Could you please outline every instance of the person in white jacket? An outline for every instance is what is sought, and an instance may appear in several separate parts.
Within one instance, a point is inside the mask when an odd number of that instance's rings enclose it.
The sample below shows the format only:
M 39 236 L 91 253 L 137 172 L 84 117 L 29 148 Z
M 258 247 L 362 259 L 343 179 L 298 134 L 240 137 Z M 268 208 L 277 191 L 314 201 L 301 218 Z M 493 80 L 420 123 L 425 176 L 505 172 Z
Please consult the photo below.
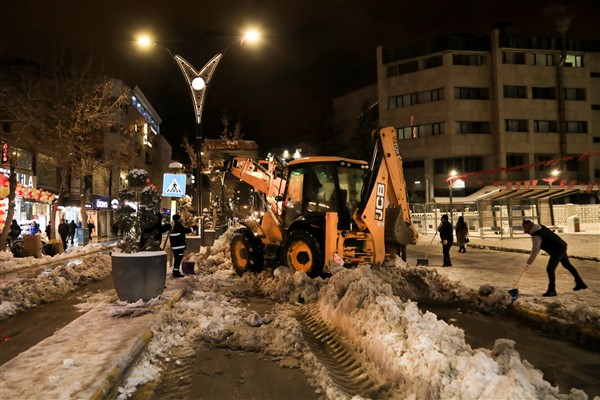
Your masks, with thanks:
M 529 268 L 535 259 L 540 250 L 544 250 L 550 257 L 546 268 L 549 282 L 547 291 L 542 295 L 548 297 L 557 295 L 555 284 L 555 271 L 559 263 L 572 274 L 575 280 L 575 284 L 574 291 L 582 290 L 588 288 L 575 268 L 570 262 L 567 253 L 567 243 L 556 234 L 546 227 L 542 225 L 535 224 L 530 220 L 525 220 L 522 224 L 524 231 L 532 236 L 532 249 L 526 267 Z

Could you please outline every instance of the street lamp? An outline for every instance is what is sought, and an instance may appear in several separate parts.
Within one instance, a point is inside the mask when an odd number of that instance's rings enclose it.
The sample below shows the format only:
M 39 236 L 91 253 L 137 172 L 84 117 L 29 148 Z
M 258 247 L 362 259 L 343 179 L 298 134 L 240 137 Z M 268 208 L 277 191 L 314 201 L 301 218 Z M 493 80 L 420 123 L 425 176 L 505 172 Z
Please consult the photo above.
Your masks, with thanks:
M 558 175 L 560 175 L 561 171 L 557 169 L 555 169 L 550 173 L 552 176 L 553 177 L 548 180 L 549 186 L 549 190 L 553 189 L 552 188 L 552 183 L 558 179 Z
M 234 45 L 238 43 L 238 41 L 233 42 L 211 58 L 200 70 L 196 70 L 193 66 L 180 55 L 173 55 L 171 51 L 166 47 L 144 36 L 137 39 L 139 46 L 146 47 L 151 45 L 161 47 L 166 50 L 178 65 L 189 87 L 194 109 L 195 117 L 196 170 L 196 178 L 198 187 L 197 210 L 200 219 L 199 224 L 201 241 L 204 242 L 203 200 L 202 202 L 202 147 L 203 141 L 201 124 L 203 107 L 207 91 L 212 77 L 220 61 L 226 52 Z M 251 29 L 246 32 L 239 41 L 240 46 L 245 42 L 255 43 L 260 40 L 260 34 L 257 30 Z
M 450 213 L 450 221 L 452 225 L 453 223 L 453 206 L 452 202 L 453 186 L 455 181 L 454 177 L 457 175 L 457 171 L 452 169 L 449 173 L 450 179 L 449 193 Z

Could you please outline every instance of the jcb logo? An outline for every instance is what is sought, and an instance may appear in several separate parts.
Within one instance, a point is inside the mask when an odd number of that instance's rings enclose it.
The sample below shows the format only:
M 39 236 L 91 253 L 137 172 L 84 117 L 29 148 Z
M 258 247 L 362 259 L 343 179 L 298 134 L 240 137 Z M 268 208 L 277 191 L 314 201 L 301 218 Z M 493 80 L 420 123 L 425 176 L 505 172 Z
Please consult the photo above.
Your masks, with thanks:
M 385 199 L 384 201 L 385 191 L 385 185 L 381 183 L 378 183 L 377 186 L 376 195 L 376 199 L 375 220 L 382 221 L 383 221 L 384 209 Z

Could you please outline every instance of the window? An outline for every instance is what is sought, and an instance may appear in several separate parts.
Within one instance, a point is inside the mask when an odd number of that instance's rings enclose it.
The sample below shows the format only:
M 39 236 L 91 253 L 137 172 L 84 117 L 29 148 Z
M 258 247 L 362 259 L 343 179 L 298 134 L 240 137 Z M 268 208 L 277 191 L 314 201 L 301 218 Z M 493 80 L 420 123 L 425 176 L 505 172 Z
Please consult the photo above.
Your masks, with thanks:
M 458 54 L 453 54 L 453 65 L 472 66 L 477 66 L 484 65 L 485 61 L 485 56 L 478 55 Z
M 506 161 L 507 167 L 511 167 L 523 165 L 525 164 L 525 160 L 526 158 L 524 154 L 512 154 L 508 153 L 507 156 Z
M 590 72 L 590 77 L 593 78 L 600 78 L 600 72 Z
M 443 66 L 443 56 L 441 55 L 436 55 L 438 56 L 429 57 L 424 59 L 423 62 L 423 69 L 428 69 L 436 67 Z
M 600 110 L 600 104 L 592 104 L 591 107 L 592 110 Z
M 520 64 L 524 65 L 525 63 L 525 53 L 515 52 L 503 52 L 502 55 L 502 60 L 504 64 Z
M 532 98 L 535 99 L 556 99 L 556 91 L 554 87 L 532 87 Z
M 587 127 L 587 121 L 567 121 L 566 124 L 566 128 L 567 133 L 586 133 L 588 132 Z
M 505 131 L 508 132 L 528 132 L 528 120 L 506 119 L 505 121 Z
M 415 61 L 414 61 L 406 63 L 400 64 L 394 66 L 388 67 L 388 75 L 386 76 L 390 77 L 409 73 L 414 72 L 418 70 L 418 63 Z
M 397 133 L 398 140 L 411 139 L 420 137 L 431 136 L 436 136 L 445 134 L 445 126 L 443 122 L 428 124 L 398 128 L 396 129 Z
M 507 98 L 527 98 L 527 91 L 525 86 L 515 86 L 505 85 L 503 90 L 504 92 L 504 97 Z
M 554 64 L 554 56 L 551 54 L 534 53 L 533 56 L 533 61 L 534 65 L 543 66 L 553 66 Z
M 413 169 L 424 168 L 424 160 L 417 160 L 413 161 L 409 161 L 403 162 L 403 168 L 406 169 Z
M 454 87 L 454 95 L 455 99 L 462 99 L 483 100 L 489 100 L 489 92 L 487 88 L 476 88 Z
M 594 136 L 593 139 L 593 143 L 600 143 L 600 137 L 596 136 Z
M 489 122 L 475 121 L 457 121 L 455 124 L 457 134 L 486 134 L 490 133 Z
M 439 88 L 437 89 L 431 90 L 396 96 L 388 98 L 388 105 L 389 109 L 405 107 L 412 105 L 420 104 L 435 101 L 443 100 L 443 88 Z
M 564 91 L 564 96 L 565 100 L 572 100 L 585 101 L 586 99 L 586 92 L 584 88 L 565 88 Z
M 33 170 L 33 155 L 31 152 L 18 148 L 13 147 L 13 148 L 9 150 L 15 166 L 17 168 L 26 170 L 32 172 Z
M 37 156 L 37 176 L 39 185 L 41 185 L 47 188 L 53 188 L 57 189 L 59 186 L 59 178 L 57 165 L 57 161 L 52 157 L 39 153 Z
M 564 65 L 567 67 L 575 67 L 579 68 L 583 67 L 583 56 L 579 55 L 577 55 L 567 54 Z
M 449 171 L 454 169 L 463 172 L 472 172 L 481 171 L 483 164 L 481 157 L 459 157 L 453 158 L 434 159 L 434 173 L 447 175 Z
M 557 132 L 557 121 L 541 120 L 535 120 L 534 123 L 534 132 L 540 132 L 544 133 L 553 132 Z

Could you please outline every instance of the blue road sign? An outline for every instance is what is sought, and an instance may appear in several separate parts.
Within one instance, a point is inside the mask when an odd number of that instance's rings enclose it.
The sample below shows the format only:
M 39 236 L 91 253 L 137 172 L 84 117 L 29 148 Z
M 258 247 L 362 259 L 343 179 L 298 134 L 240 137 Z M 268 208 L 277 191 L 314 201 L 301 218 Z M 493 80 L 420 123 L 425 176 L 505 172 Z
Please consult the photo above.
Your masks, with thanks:
M 186 190 L 186 174 L 169 174 L 167 173 L 163 175 L 163 187 L 162 196 L 169 197 L 184 197 Z

